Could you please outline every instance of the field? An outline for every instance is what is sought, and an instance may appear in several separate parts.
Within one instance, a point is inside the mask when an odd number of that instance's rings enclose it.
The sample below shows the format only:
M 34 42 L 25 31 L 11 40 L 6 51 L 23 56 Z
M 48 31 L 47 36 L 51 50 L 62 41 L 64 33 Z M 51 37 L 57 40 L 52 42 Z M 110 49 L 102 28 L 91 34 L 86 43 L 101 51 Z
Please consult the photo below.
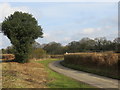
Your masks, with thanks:
M 51 62 L 59 59 L 48 59 L 46 60 L 41 60 L 33 61 L 33 59 L 30 63 L 26 63 L 22 64 L 16 62 L 12 62 L 2 63 L 3 68 L 2 69 L 2 80 L 3 88 L 88 88 L 92 87 L 93 88 L 92 86 L 85 84 L 81 82 L 76 81 L 63 75 L 57 73 L 49 69 L 47 65 Z
M 105 76 L 118 79 L 120 78 L 118 74 L 118 61 L 119 63 L 118 59 L 119 61 L 118 56 L 120 55 L 115 53 L 109 52 L 105 52 L 107 53 L 73 53 L 65 54 L 64 57 L 64 62 L 62 62 L 63 65 L 68 67 L 80 70 L 89 72 Z
M 34 63 L 36 62 L 22 64 L 14 62 L 10 62 L 8 63 L 2 63 L 2 82 L 3 88 L 36 88 L 34 87 L 41 88 L 45 88 L 46 86 L 45 84 L 50 81 L 47 80 L 47 73 L 46 73 L 43 65 L 39 63 Z

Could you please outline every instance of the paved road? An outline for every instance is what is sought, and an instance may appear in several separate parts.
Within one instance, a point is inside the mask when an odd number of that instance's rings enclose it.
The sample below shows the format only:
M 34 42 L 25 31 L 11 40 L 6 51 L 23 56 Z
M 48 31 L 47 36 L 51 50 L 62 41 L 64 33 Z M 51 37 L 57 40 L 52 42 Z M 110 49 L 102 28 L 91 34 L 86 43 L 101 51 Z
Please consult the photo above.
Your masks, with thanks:
M 55 61 L 49 64 L 49 67 L 53 70 L 57 72 L 65 75 L 72 78 L 77 80 L 80 81 L 84 82 L 96 87 L 101 88 L 118 88 L 118 80 L 105 77 L 100 76 L 93 74 L 84 72 L 71 69 L 65 67 L 61 65 L 60 66 L 60 62 L 63 60 L 59 61 Z

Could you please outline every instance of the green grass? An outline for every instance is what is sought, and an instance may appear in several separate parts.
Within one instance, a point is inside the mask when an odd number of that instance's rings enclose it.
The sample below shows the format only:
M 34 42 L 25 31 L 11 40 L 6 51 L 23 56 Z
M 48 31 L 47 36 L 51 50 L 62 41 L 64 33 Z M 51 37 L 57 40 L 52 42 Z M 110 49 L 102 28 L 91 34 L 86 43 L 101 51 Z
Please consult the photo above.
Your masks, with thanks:
M 50 81 L 52 82 L 47 83 L 47 86 L 50 88 L 94 88 L 94 87 L 84 83 L 80 82 L 77 81 L 71 78 L 67 77 L 63 75 L 53 71 L 50 69 L 49 70 L 48 64 L 54 61 L 59 60 L 57 59 L 47 59 L 49 60 L 40 61 L 36 61 L 39 63 L 45 64 L 44 65 L 48 73 L 48 79 L 53 81 Z
M 93 67 L 89 67 L 84 65 L 78 65 L 70 64 L 66 64 L 64 61 L 60 63 L 63 65 L 63 66 L 77 70 L 84 71 L 86 72 L 95 74 L 107 77 L 115 79 L 120 79 L 120 76 L 119 76 L 115 74 L 111 74 L 112 71 L 110 72 L 111 69 L 107 68 L 108 69 L 102 69 L 102 66 L 101 68 L 97 68 L 96 66 L 96 69 L 93 65 Z

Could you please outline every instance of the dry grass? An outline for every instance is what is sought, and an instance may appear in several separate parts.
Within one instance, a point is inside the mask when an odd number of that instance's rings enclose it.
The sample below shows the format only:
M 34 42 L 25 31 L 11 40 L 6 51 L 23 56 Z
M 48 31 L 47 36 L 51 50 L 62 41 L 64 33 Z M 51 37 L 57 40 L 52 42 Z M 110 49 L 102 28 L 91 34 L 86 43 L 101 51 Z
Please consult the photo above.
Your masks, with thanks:
M 16 57 L 12 54 L 0 54 L 0 57 L 2 57 L 2 60 L 11 60 L 15 58 Z
M 106 52 L 104 53 L 73 53 L 65 54 L 64 56 L 65 62 L 75 64 L 79 64 L 77 65 L 82 64 L 83 64 L 83 63 L 88 65 L 103 66 L 114 66 L 118 64 L 118 54 L 110 52 Z
M 95 73 L 100 75 L 109 76 L 107 77 L 118 78 L 116 79 L 120 78 L 118 74 L 118 67 L 119 57 L 118 57 L 120 54 L 118 54 L 110 52 L 106 52 L 102 53 L 73 53 L 65 54 L 64 57 L 64 63 L 67 65 L 72 65 L 72 67 L 77 69 L 89 72 Z
M 33 63 L 35 62 L 22 64 L 14 62 L 10 62 L 8 63 L 2 63 L 3 68 L 2 73 L 2 80 L 3 88 L 46 88 L 46 83 L 48 82 L 47 78 L 47 74 L 44 69 L 43 65 L 39 63 Z
M 64 55 L 50 55 L 51 58 L 64 58 Z

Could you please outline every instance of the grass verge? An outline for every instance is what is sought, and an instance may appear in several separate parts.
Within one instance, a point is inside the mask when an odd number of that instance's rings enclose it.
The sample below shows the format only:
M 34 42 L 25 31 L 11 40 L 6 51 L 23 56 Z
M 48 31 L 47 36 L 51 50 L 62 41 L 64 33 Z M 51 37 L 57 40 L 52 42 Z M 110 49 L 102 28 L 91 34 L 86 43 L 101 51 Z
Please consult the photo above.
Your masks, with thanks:
M 49 70 L 48 64 L 54 61 L 59 60 L 57 59 L 46 59 L 48 60 L 41 61 L 37 61 L 38 63 L 42 63 L 45 67 L 48 73 L 48 79 L 51 81 L 47 83 L 47 86 L 50 88 L 94 88 L 94 87 L 84 83 L 80 82 L 77 81 L 73 79 L 58 73 L 53 71 L 50 69 Z
M 110 68 L 106 69 L 102 69 L 93 67 L 95 66 L 91 67 L 90 67 L 82 65 L 66 64 L 63 60 L 61 63 L 63 66 L 77 70 L 84 71 L 86 72 L 95 74 L 107 77 L 115 79 L 120 79 L 120 76 L 119 76 L 115 74 L 116 75 L 110 74 L 110 72 L 108 71 L 109 69 Z

